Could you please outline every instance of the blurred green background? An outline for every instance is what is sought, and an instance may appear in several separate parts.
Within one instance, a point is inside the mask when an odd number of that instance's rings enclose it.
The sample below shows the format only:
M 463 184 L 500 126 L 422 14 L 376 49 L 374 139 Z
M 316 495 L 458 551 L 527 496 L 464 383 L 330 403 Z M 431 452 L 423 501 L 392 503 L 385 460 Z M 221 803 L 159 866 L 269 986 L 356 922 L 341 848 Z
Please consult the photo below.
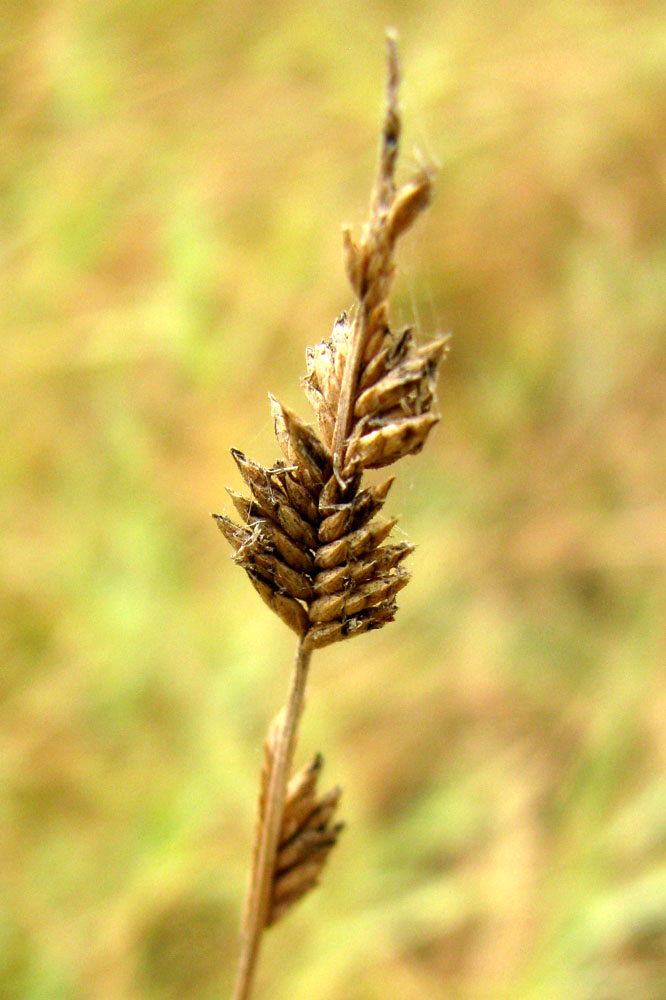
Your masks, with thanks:
M 342 811 L 349 824 L 317 890 L 265 940 L 256 999 L 323 1000 L 663 1000 L 666 995 L 666 244 L 666 20 L 662 0 L 323 3 L 5 1 L 0 10 L 1 495 L 0 589 L 0 1000 L 210 1000 L 230 994 L 254 815 L 261 740 L 285 693 L 293 642 L 232 563 L 208 512 L 231 512 L 224 485 L 240 486 L 230 446 L 269 463 L 275 456 L 266 392 L 309 415 L 299 384 L 306 346 L 324 337 L 350 298 L 341 263 L 340 224 L 363 220 L 373 175 L 383 95 L 383 32 L 392 23 L 401 32 L 405 176 L 414 144 L 441 163 L 434 207 L 401 247 L 393 319 L 455 334 L 439 388 L 442 421 L 419 460 L 404 462 L 387 509 L 418 548 L 395 625 L 316 655 L 298 759 L 324 751 L 327 781 L 345 786 Z

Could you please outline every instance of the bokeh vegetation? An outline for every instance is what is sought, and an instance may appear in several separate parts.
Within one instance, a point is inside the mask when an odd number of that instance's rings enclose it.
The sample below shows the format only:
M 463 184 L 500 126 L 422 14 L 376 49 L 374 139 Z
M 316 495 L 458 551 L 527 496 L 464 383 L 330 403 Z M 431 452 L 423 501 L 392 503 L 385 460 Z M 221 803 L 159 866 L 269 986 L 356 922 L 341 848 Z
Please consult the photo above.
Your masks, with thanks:
M 441 162 L 436 203 L 402 252 L 395 318 L 455 333 L 440 389 L 442 423 L 393 491 L 391 507 L 418 548 L 395 625 L 317 655 L 299 753 L 325 752 L 329 782 L 342 782 L 347 829 L 319 888 L 266 942 L 257 995 L 302 1000 L 426 1000 L 662 1000 L 666 994 L 666 583 L 666 20 L 661 0 L 521 2 L 281 3 L 4 1 L 0 15 L 0 159 L 2 530 L 0 541 L 0 991 L 1 1000 L 208 1000 L 229 994 L 253 822 L 261 738 L 284 695 L 293 642 L 234 567 L 208 512 L 229 509 L 223 487 L 238 484 L 230 445 L 268 462 L 276 455 L 265 391 L 308 414 L 298 383 L 306 346 L 325 336 L 350 297 L 340 260 L 340 222 L 362 220 L 372 176 L 382 95 L 384 26 L 394 22 L 402 36 L 406 153 L 415 142 Z

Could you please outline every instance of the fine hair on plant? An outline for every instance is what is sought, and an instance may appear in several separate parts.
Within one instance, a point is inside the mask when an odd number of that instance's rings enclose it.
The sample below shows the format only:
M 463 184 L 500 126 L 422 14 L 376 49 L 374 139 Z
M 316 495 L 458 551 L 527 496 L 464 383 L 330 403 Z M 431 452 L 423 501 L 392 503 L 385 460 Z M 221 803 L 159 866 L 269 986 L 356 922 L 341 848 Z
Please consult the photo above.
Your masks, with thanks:
M 258 813 L 247 897 L 242 920 L 240 961 L 232 1000 L 246 1000 L 250 996 L 262 935 L 314 886 L 343 826 L 336 818 L 340 789 L 321 794 L 317 787 L 323 764 L 321 755 L 292 777 L 292 761 L 311 659 L 315 650 L 384 626 L 395 619 L 397 594 L 411 578 L 403 563 L 414 546 L 388 539 L 397 519 L 379 516 L 394 478 L 365 486 L 364 471 L 385 468 L 420 451 L 437 419 L 435 389 L 438 367 L 448 347 L 445 335 L 418 345 L 411 328 L 392 330 L 389 321 L 389 297 L 395 270 L 394 255 L 397 242 L 430 202 L 434 170 L 423 164 L 405 184 L 397 186 L 395 176 L 401 126 L 398 105 L 399 68 L 396 33 L 387 31 L 387 99 L 380 143 L 378 172 L 371 198 L 369 217 L 357 237 L 348 227 L 343 230 L 344 263 L 355 299 L 352 308 L 338 317 L 329 338 L 306 351 L 306 374 L 301 383 L 315 415 L 314 427 L 270 396 L 275 432 L 283 457 L 267 468 L 235 449 L 231 451 L 250 496 L 228 490 L 239 520 L 213 514 L 221 532 L 234 550 L 233 560 L 244 569 L 263 600 L 297 636 L 296 654 L 286 703 L 272 723 L 264 743 Z

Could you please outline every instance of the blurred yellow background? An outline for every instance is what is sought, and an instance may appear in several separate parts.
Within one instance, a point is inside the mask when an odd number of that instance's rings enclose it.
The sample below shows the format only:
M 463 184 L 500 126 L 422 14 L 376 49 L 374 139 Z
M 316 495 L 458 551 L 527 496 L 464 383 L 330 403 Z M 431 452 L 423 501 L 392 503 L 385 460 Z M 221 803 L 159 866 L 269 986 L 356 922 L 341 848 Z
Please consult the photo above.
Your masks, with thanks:
M 327 3 L 5 1 L 0 12 L 0 283 L 2 468 L 0 562 L 0 996 L 4 1000 L 208 1000 L 229 995 L 255 810 L 261 740 L 285 693 L 293 640 L 233 564 L 208 512 L 231 512 L 224 485 L 239 486 L 231 445 L 266 463 L 276 458 L 266 391 L 310 418 L 299 384 L 306 346 L 323 338 L 351 299 L 341 263 L 340 224 L 363 219 L 374 170 L 383 95 L 383 29 L 393 23 L 402 37 L 405 176 L 414 144 L 441 163 L 434 206 L 401 248 L 393 319 L 455 335 L 440 383 L 441 421 L 418 460 L 404 462 L 386 508 L 417 548 L 395 625 L 316 655 L 298 759 L 324 752 L 327 782 L 345 786 L 341 812 L 349 824 L 317 890 L 266 938 L 256 999 L 323 1000 L 663 1000 L 666 995 L 666 168 L 666 18 L 662 0 Z

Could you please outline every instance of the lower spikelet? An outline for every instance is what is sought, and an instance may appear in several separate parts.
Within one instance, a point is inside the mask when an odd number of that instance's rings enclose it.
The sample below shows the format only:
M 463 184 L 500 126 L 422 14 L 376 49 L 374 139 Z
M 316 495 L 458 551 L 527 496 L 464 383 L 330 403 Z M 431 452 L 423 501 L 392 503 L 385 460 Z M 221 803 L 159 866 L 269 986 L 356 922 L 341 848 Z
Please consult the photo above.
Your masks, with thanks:
M 321 797 L 317 797 L 317 782 L 324 763 L 321 755 L 317 755 L 311 763 L 292 778 L 288 787 L 274 872 L 267 925 L 273 924 L 310 890 L 318 884 L 318 878 L 330 852 L 344 827 L 344 823 L 333 821 L 342 790 L 337 786 Z
M 287 788 L 275 861 L 273 865 L 266 920 L 266 927 L 274 924 L 299 900 L 318 883 L 318 878 L 330 852 L 344 827 L 343 823 L 333 821 L 342 790 L 337 786 L 321 797 L 317 794 L 317 784 L 324 765 L 323 757 L 318 753 L 311 763 L 293 777 Z M 270 783 L 274 765 L 277 745 L 284 726 L 284 709 L 273 720 L 264 744 L 257 819 L 253 852 L 253 868 L 256 864 L 266 818 Z M 251 916 L 247 905 L 243 917 L 243 926 L 246 931 Z

